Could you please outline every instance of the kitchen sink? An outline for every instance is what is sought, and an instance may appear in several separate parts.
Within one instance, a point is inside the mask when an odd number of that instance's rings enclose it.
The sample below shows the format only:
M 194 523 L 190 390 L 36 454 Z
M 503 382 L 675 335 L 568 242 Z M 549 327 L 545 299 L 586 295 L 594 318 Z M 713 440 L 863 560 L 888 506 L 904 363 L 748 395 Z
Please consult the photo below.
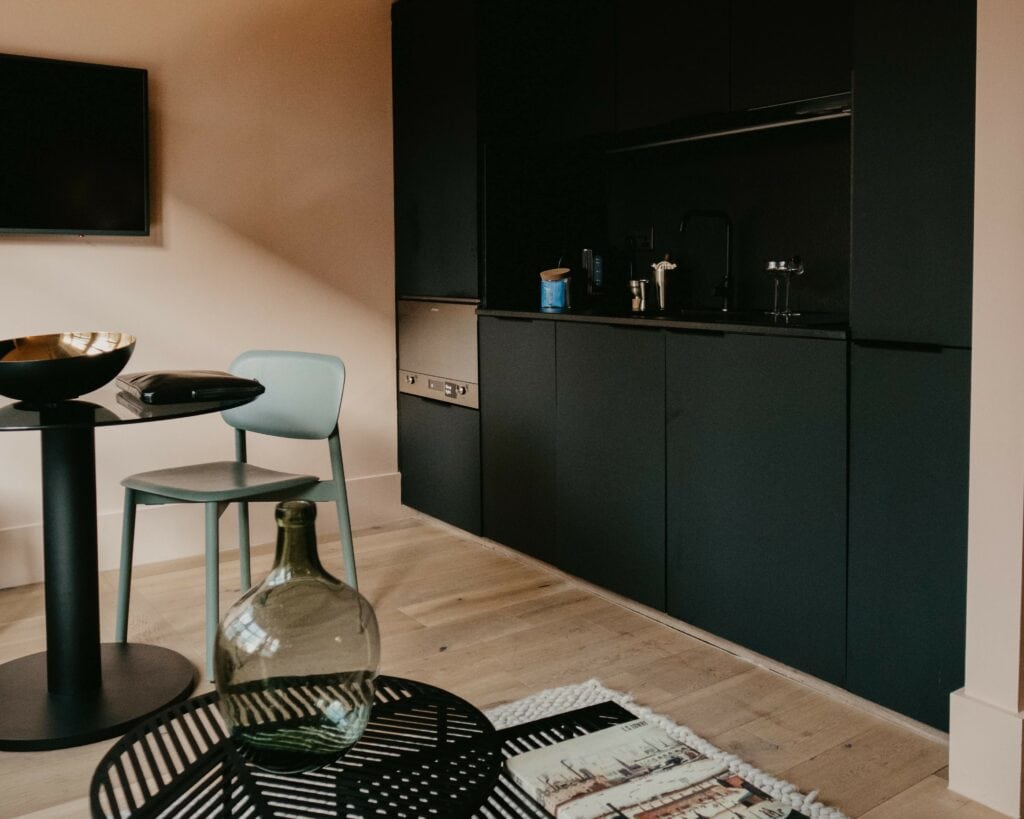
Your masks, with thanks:
M 757 310 L 730 310 L 700 309 L 681 310 L 677 318 L 701 320 L 754 320 L 761 321 L 767 318 L 765 311 Z

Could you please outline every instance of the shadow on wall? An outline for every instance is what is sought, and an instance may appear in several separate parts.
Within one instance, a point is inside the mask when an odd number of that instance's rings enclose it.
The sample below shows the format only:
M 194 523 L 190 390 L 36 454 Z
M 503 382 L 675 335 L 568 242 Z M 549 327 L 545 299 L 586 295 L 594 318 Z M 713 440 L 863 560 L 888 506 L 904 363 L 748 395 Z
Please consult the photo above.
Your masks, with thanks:
M 396 475 L 393 292 L 393 217 L 390 98 L 389 3 L 373 0 L 324 3 L 319 0 L 184 0 L 171 4 L 94 0 L 87 4 L 38 4 L 30 0 L 5 0 L 0 52 L 148 67 L 151 88 L 153 235 L 149 237 L 0 237 L 0 269 L 8 273 L 0 314 L 3 337 L 62 329 L 124 329 L 140 338 L 129 369 L 225 368 L 239 351 L 257 346 L 312 350 L 341 355 L 349 375 L 342 414 L 346 469 L 349 479 Z M 97 482 L 100 515 L 120 510 L 120 478 L 146 468 L 231 456 L 232 443 L 218 418 L 121 428 L 97 436 Z M 20 526 L 39 527 L 38 441 L 31 435 L 0 436 L 0 569 L 10 560 Z M 324 472 L 318 452 L 309 459 L 289 453 L 295 471 Z M 182 532 L 182 549 L 191 549 L 191 530 Z
M 5 237 L 0 253 L 24 274 L 0 314 L 9 335 L 52 327 L 125 327 L 140 337 L 132 368 L 226 365 L 237 351 L 253 346 L 278 346 L 341 354 L 350 368 L 344 418 L 366 413 L 372 430 L 386 401 L 393 407 L 393 216 L 390 97 L 390 5 L 373 0 L 324 3 L 319 0 L 281 0 L 256 4 L 241 0 L 196 0 L 140 7 L 122 0 L 100 0 L 62 15 L 15 0 L 9 8 L 11 24 L 0 37 L 0 51 L 145 66 L 151 74 L 153 234 L 150 238 Z M 378 457 L 366 472 L 381 473 L 395 468 Z
M 5 2 L 5 28 L 0 34 L 0 52 L 138 66 L 150 70 L 153 236 L 131 242 L 159 246 L 164 225 L 163 198 L 175 197 L 301 268 L 372 302 L 393 276 L 393 198 L 390 69 L 390 3 L 373 0 L 324 3 L 320 0 L 270 0 L 256 4 L 241 0 L 184 0 L 180 3 L 139 5 L 127 0 L 95 0 L 87 6 L 41 7 L 30 0 Z M 124 245 L 124 240 L 93 237 L 90 245 Z
M 168 56 L 176 67 L 161 81 L 169 115 L 162 121 L 163 181 L 167 194 L 206 214 L 298 267 L 339 286 L 362 303 L 373 303 L 392 286 L 393 267 L 389 5 L 378 2 L 303 2 L 244 4 L 244 12 L 194 30 L 194 36 L 178 43 L 182 51 Z

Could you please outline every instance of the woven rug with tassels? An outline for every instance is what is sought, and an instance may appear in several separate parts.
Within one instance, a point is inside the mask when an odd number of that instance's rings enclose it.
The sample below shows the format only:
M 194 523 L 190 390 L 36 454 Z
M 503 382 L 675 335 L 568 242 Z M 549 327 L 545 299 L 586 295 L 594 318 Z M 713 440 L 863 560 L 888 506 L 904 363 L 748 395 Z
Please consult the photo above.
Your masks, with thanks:
M 735 755 L 723 751 L 690 730 L 638 704 L 627 694 L 607 688 L 594 678 L 584 683 L 546 690 L 527 698 L 496 707 L 485 713 L 498 730 L 508 727 L 607 701 L 615 702 L 638 717 L 662 728 L 673 737 L 698 751 L 707 758 L 720 761 L 733 773 L 738 775 L 777 801 L 812 819 L 848 819 L 842 812 L 819 802 L 817 790 L 804 794 L 794 785 L 756 768 Z M 726 811 L 723 816 L 733 815 Z

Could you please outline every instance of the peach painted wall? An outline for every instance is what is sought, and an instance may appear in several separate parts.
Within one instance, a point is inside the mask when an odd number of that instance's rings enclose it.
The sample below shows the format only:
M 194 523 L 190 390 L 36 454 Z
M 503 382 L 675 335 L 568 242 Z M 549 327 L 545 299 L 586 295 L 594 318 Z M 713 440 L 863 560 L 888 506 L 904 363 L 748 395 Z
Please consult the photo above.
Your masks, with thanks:
M 240 350 L 261 346 L 338 354 L 348 365 L 341 429 L 355 525 L 366 525 L 398 516 L 393 288 L 393 221 L 390 72 L 390 2 L 382 0 L 4 0 L 0 15 L 0 52 L 141 67 L 150 70 L 153 233 L 151 237 L 0 237 L 0 337 L 73 329 L 128 330 L 140 339 L 128 370 L 163 368 L 225 368 Z M 119 536 L 122 476 L 160 466 L 232 457 L 232 436 L 218 416 L 98 430 L 97 465 L 101 568 L 114 565 Z M 11 432 L 0 435 L 0 587 L 41 578 L 41 503 L 38 435 Z M 152 507 L 140 514 L 137 562 L 202 552 L 201 509 Z M 251 443 L 251 458 L 288 469 L 329 473 L 325 444 L 263 440 Z M 256 542 L 273 538 L 271 508 L 257 507 Z M 323 509 L 320 532 L 330 531 L 332 515 Z M 224 539 L 233 536 L 225 515 Z
M 1022 678 L 1024 558 L 1021 529 L 1024 524 L 1024 288 L 1024 8 L 1024 0 L 979 0 L 976 123 L 972 395 L 965 686 L 951 695 L 949 788 L 1015 818 L 1021 816 L 1024 802 L 1024 685 Z
M 973 309 L 972 403 L 966 689 L 976 697 L 1014 711 L 1024 708 L 1020 681 L 1022 588 L 1021 543 L 1024 514 L 1024 368 L 1021 357 L 1024 332 L 1024 101 L 1024 3 L 1019 0 L 983 0 L 979 3 L 975 223 L 975 279 Z

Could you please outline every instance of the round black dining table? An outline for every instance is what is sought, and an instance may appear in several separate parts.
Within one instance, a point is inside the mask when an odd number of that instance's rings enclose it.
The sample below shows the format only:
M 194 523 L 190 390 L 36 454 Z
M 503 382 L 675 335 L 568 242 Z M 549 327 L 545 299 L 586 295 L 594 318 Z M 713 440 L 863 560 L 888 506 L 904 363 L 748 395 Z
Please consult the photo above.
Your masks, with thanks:
M 46 650 L 0 664 L 0 751 L 46 750 L 86 744 L 122 734 L 130 726 L 170 704 L 186 699 L 197 683 L 197 670 L 185 657 L 169 649 L 147 644 L 100 643 L 95 460 L 95 428 L 167 420 L 217 412 L 247 403 L 253 399 L 150 405 L 110 385 L 76 399 L 36 407 L 17 401 L 0 406 L 0 431 L 39 431 L 41 439 Z

